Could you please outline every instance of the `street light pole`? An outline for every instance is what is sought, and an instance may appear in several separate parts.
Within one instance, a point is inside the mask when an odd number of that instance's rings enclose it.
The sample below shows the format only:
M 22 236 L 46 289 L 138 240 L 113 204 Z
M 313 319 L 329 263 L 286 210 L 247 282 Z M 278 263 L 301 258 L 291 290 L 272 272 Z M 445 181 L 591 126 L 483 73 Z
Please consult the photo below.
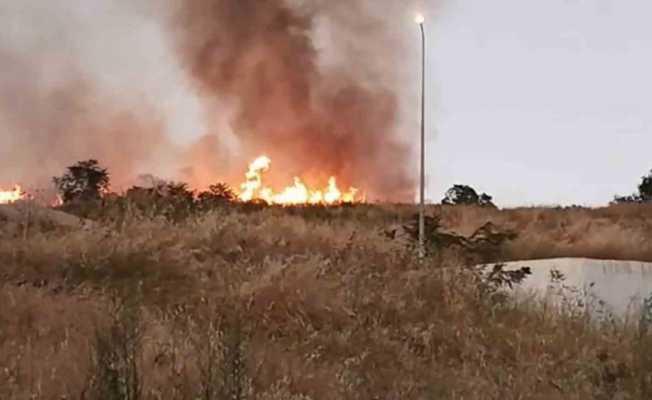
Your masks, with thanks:
M 420 27 L 422 41 L 421 90 L 421 130 L 420 167 L 420 195 L 419 218 L 419 256 L 422 260 L 425 256 L 425 90 L 426 68 L 426 39 L 424 26 L 425 20 L 424 16 L 420 14 L 415 18 Z

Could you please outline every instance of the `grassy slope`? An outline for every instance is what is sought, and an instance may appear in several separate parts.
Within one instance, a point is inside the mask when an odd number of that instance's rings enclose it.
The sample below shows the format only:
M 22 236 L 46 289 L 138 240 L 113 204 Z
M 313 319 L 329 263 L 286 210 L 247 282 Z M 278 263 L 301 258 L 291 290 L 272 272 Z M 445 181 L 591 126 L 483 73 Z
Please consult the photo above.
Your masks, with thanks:
M 139 398 L 121 390 L 127 387 L 149 399 L 218 398 L 221 390 L 246 398 L 275 399 L 610 399 L 619 392 L 635 399 L 651 397 L 652 339 L 644 324 L 608 321 L 595 325 L 578 309 L 568 309 L 561 315 L 534 303 L 515 304 L 492 292 L 467 269 L 441 270 L 441 263 L 456 264 L 454 259 L 432 259 L 419 264 L 401 241 L 391 240 L 381 233 L 389 225 L 403 221 L 415 210 L 400 206 L 366 206 L 353 209 L 323 210 L 218 211 L 174 224 L 156 219 L 129 218 L 88 229 L 21 228 L 16 236 L 5 230 L 0 246 L 0 398 L 34 399 L 84 398 Z M 469 208 L 435 208 L 430 212 L 441 213 L 446 227 L 468 234 L 487 220 L 517 230 L 522 236 L 503 251 L 507 258 L 574 256 L 652 260 L 652 247 L 646 239 L 652 229 L 652 206 L 621 206 L 598 210 L 484 210 Z
M 519 233 L 519 238 L 506 249 L 506 258 L 513 260 L 521 260 L 558 257 L 584 257 L 602 259 L 652 261 L 652 205 L 625 204 L 596 209 L 572 208 L 561 209 L 541 208 L 530 208 L 503 210 L 485 210 L 474 208 L 448 208 L 440 212 L 444 217 L 444 224 L 466 233 L 487 221 L 491 221 L 503 227 L 512 229 Z

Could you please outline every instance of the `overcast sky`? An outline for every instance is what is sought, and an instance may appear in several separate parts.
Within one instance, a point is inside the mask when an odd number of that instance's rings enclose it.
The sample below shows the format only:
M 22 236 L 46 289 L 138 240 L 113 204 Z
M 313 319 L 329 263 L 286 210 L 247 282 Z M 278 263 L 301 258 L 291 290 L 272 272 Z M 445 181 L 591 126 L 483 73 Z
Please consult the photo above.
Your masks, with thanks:
M 609 202 L 615 193 L 628 194 L 634 191 L 641 178 L 652 166 L 652 23 L 652 1 L 642 0 L 449 0 L 429 28 L 431 43 L 429 47 L 431 106 L 430 130 L 434 138 L 429 143 L 429 193 L 434 200 L 439 200 L 443 192 L 454 183 L 465 183 L 492 194 L 499 205 L 570 204 L 600 205 Z

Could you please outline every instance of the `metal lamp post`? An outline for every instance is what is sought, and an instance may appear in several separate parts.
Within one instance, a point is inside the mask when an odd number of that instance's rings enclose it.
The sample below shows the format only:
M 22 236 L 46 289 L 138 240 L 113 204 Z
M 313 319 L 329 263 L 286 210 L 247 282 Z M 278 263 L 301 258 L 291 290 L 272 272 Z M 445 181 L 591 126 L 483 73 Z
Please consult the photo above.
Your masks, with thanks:
M 425 256 L 425 98 L 426 58 L 426 39 L 424 26 L 425 18 L 422 14 L 417 14 L 415 21 L 420 27 L 422 42 L 422 47 L 421 96 L 421 130 L 420 167 L 420 194 L 419 217 L 419 256 L 422 260 Z

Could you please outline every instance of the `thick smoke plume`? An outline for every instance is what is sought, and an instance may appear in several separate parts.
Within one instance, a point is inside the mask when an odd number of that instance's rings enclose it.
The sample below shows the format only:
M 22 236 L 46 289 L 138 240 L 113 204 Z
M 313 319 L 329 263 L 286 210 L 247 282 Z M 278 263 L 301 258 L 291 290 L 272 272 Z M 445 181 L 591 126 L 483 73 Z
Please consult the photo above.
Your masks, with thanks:
M 392 15 L 405 6 L 392 0 L 138 0 L 24 0 L 0 3 L 0 184 L 48 185 L 52 176 L 63 173 L 65 167 L 81 159 L 96 158 L 110 169 L 114 188 L 123 189 L 141 174 L 150 173 L 164 178 L 183 180 L 198 188 L 223 180 L 238 185 L 250 160 L 264 153 L 272 158 L 271 185 L 287 184 L 297 174 L 311 184 L 324 185 L 329 175 L 337 176 L 341 186 L 354 185 L 366 191 L 370 199 L 412 200 L 414 168 L 410 148 L 398 139 L 416 132 L 404 132 L 405 82 L 400 66 L 407 58 L 402 37 L 391 30 L 384 15 Z M 197 100 L 198 114 L 189 113 L 174 96 Z M 172 113 L 190 122 L 178 128 L 169 124 Z
M 328 0 L 307 2 L 280 0 L 194 0 L 177 2 L 172 30 L 178 53 L 202 96 L 229 101 L 233 107 L 232 126 L 246 152 L 252 156 L 267 154 L 272 158 L 275 177 L 286 181 L 294 173 L 304 173 L 304 179 L 324 181 L 325 174 L 334 174 L 346 184 L 362 185 L 374 198 L 410 200 L 414 186 L 410 149 L 398 140 L 399 109 L 397 65 L 400 59 L 395 42 L 380 20 L 373 17 L 370 6 L 390 13 L 390 2 L 353 0 L 342 2 Z M 321 36 L 330 35 L 330 64 L 322 62 L 317 45 L 318 29 L 323 26 Z

